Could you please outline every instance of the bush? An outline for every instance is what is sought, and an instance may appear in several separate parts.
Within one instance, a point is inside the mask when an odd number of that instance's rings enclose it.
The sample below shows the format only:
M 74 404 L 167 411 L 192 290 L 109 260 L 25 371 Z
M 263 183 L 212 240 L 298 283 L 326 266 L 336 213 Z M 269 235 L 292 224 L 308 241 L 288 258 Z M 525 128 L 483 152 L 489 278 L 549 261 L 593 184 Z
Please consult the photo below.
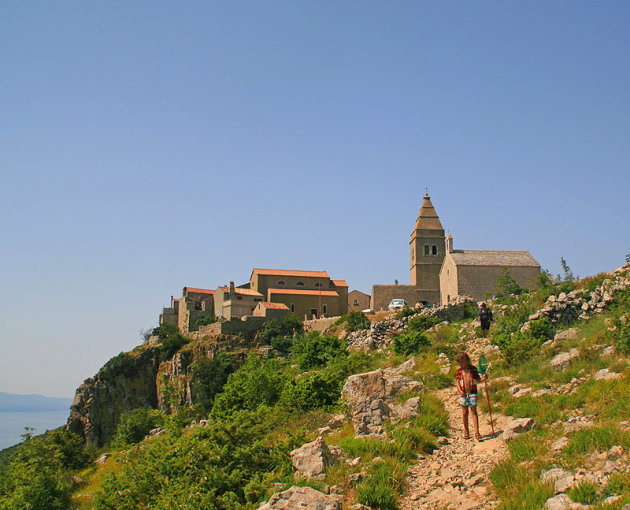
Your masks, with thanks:
M 515 366 L 529 360 L 540 351 L 541 341 L 537 338 L 533 337 L 529 331 L 522 333 L 518 332 L 509 337 L 503 337 L 502 340 L 503 345 L 502 350 L 506 364 L 510 366 Z
M 181 349 L 185 345 L 191 341 L 190 339 L 183 336 L 179 333 L 175 333 L 162 340 L 160 348 L 160 360 L 165 361 L 171 359 L 175 353 Z
M 213 358 L 204 358 L 194 362 L 191 366 L 191 391 L 194 404 L 198 404 L 205 413 L 210 411 L 214 402 L 215 396 L 222 391 L 229 375 L 235 371 L 236 365 L 233 359 L 225 353 L 219 353 Z
M 347 357 L 346 344 L 334 335 L 326 335 L 322 336 L 319 332 L 313 331 L 302 335 L 297 335 L 294 337 L 293 350 L 300 368 L 305 369 L 326 365 L 330 361 L 340 357 Z
M 156 335 L 162 340 L 166 339 L 167 337 L 175 335 L 180 333 L 179 329 L 176 325 L 169 323 L 165 323 L 157 327 L 153 331 L 153 335 Z
M 408 356 L 429 347 L 431 344 L 429 337 L 425 334 L 418 331 L 411 331 L 403 335 L 395 336 L 393 340 L 393 349 L 396 354 Z
M 340 325 L 346 323 L 345 327 L 346 331 L 351 332 L 370 328 L 371 323 L 367 317 L 363 312 L 359 311 L 352 311 L 347 314 L 341 317 L 335 323 L 335 325 Z
M 139 408 L 122 414 L 119 421 L 115 435 L 112 441 L 112 446 L 119 448 L 124 448 L 128 446 L 139 442 L 153 429 L 164 424 L 163 415 L 156 409 Z
M 104 366 L 99 371 L 97 375 L 100 379 L 107 380 L 114 380 L 120 376 L 129 377 L 136 373 L 136 368 L 135 357 L 129 353 L 121 352 L 106 362 Z
M 301 377 L 287 383 L 283 389 L 280 401 L 285 408 L 304 411 L 334 404 L 339 400 L 341 389 L 342 379 L 337 379 L 333 377 L 327 377 L 321 374 L 312 374 L 306 377 Z
M 212 324 L 218 321 L 218 317 L 216 316 L 202 316 L 204 317 L 199 317 L 195 322 L 193 328 L 196 331 L 198 331 L 200 327 Z
M 439 323 L 440 321 L 438 318 L 421 315 L 419 315 L 409 320 L 408 325 L 409 330 L 423 332 L 429 329 Z
M 39 509 L 61 510 L 69 508 L 72 485 L 69 470 L 83 468 L 91 459 L 83 452 L 83 440 L 72 433 L 58 429 L 40 437 L 32 438 L 30 434 L 25 434 L 25 440 L 19 447 L 0 477 L 0 508 L 8 510 Z
M 531 321 L 530 324 L 530 333 L 532 337 L 537 339 L 543 342 L 550 339 L 554 337 L 554 328 L 553 326 L 547 317 L 544 317 L 539 319 Z
M 391 484 L 391 480 L 393 476 L 393 470 L 390 464 L 382 463 L 373 467 L 371 475 L 358 489 L 358 501 L 374 509 L 387 510 L 395 510 L 398 508 L 396 494 Z
M 223 389 L 223 393 L 217 394 L 211 414 L 217 416 L 225 416 L 241 410 L 257 410 L 259 406 L 272 406 L 277 402 L 287 381 L 287 376 L 280 370 L 280 366 L 275 359 L 264 360 L 258 359 L 254 353 L 250 353 L 244 365 L 236 372 L 230 375 Z
M 495 292 L 497 296 L 519 295 L 528 290 L 522 287 L 510 274 L 508 269 L 504 268 L 501 276 L 498 277 L 495 284 Z
M 396 313 L 396 318 L 399 320 L 404 318 L 418 313 L 419 312 L 415 308 L 407 307 L 400 310 Z
M 266 344 L 270 345 L 278 352 L 284 355 L 288 354 L 291 350 L 293 345 L 293 335 L 303 332 L 303 324 L 297 315 L 292 314 L 286 316 L 282 319 L 272 319 L 266 322 L 263 327 L 260 334 L 261 338 Z

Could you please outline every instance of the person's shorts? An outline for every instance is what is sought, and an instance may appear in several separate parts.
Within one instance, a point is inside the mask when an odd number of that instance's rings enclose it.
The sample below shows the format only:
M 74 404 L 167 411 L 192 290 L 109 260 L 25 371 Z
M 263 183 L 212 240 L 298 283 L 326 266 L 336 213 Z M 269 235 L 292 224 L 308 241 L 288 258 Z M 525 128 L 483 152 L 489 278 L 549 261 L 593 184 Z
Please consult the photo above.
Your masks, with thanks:
M 459 404 L 463 407 L 467 406 L 471 407 L 473 406 L 477 406 L 477 395 L 475 394 L 465 394 L 464 396 L 460 396 L 459 399 Z

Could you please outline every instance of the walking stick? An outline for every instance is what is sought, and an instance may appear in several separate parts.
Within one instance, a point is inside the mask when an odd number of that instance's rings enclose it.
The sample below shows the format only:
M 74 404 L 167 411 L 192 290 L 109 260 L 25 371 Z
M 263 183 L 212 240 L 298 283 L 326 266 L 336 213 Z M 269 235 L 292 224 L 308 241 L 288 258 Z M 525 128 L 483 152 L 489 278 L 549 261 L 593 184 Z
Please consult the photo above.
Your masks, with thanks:
M 495 433 L 493 423 L 492 413 L 487 382 L 487 380 L 484 380 L 485 391 L 487 399 L 487 402 L 489 410 L 490 421 L 492 430 L 492 437 L 495 438 Z M 487 367 L 488 369 L 488 364 L 487 360 L 483 354 L 479 358 L 479 363 L 478 370 L 480 375 L 482 376 L 486 375 Z

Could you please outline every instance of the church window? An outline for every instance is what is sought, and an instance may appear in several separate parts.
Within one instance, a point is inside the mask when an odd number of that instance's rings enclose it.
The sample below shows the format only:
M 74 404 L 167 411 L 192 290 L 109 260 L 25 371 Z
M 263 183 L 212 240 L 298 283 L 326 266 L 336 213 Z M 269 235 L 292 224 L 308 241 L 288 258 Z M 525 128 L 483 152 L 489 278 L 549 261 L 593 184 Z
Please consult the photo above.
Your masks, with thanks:
M 424 248 L 424 255 L 428 255 L 430 254 L 430 250 L 429 245 L 425 245 Z
M 328 305 L 324 304 L 322 306 L 322 313 L 325 314 L 327 313 L 327 306 Z
M 359 299 L 355 298 L 353 300 L 353 305 L 358 305 L 359 303 L 358 304 L 358 300 Z
M 292 303 L 290 305 L 290 310 L 291 312 L 295 312 L 295 305 L 296 304 Z
M 303 287 L 305 285 L 303 281 L 298 281 L 296 284 L 296 286 L 301 286 Z
M 433 245 L 432 248 L 432 255 L 437 255 L 438 253 L 438 249 L 436 245 Z
M 316 282 L 315 285 L 315 287 L 322 287 L 322 286 L 321 282 Z
M 280 286 L 285 286 L 286 284 L 287 283 L 283 280 L 279 280 L 278 282 L 277 280 L 277 285 Z

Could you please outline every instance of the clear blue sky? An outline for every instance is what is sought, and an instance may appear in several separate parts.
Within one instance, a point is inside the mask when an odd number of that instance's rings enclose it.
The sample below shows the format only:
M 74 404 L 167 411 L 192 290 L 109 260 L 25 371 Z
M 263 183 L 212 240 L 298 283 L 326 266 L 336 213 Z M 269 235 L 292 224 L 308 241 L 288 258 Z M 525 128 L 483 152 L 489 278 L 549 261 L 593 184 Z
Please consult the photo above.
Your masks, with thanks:
M 409 282 L 408 241 L 426 187 L 457 249 L 529 249 L 545 268 L 559 273 L 561 255 L 580 276 L 619 268 L 630 249 L 628 201 L 630 148 L 630 3 L 618 1 L 491 2 L 357 1 L 333 2 L 17 1 L 0 2 L 0 326 L 1 350 L 0 391 L 67 397 L 112 356 L 139 344 L 139 329 L 155 326 L 161 308 L 186 285 L 214 288 L 231 280 L 246 282 L 253 267 L 321 269 L 367 293 L 374 283 Z

